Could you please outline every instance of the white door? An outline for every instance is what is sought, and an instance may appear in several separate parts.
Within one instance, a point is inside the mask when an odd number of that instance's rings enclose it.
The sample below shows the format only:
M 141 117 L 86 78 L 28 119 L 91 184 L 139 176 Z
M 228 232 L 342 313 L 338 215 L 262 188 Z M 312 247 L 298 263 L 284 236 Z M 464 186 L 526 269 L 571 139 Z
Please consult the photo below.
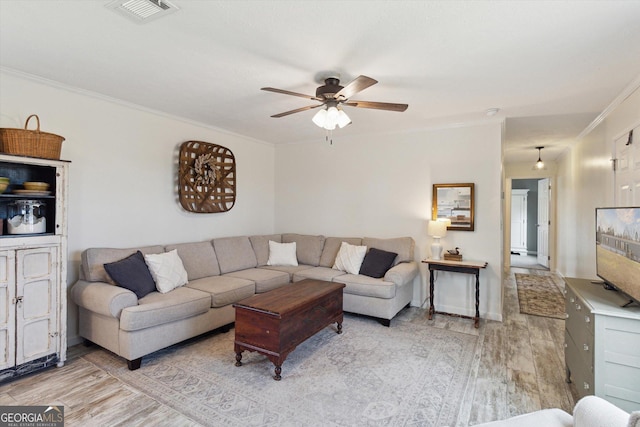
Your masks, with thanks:
M 57 247 L 48 247 L 33 249 L 17 250 L 16 279 L 17 283 L 16 292 L 16 297 L 18 301 L 16 305 L 16 364 L 24 363 L 54 353 L 58 350 L 56 345 L 58 332 L 56 315 L 58 306 L 56 289 L 57 265 Z
M 527 251 L 527 194 L 528 190 L 512 190 L 511 203 L 511 251 L 526 255 Z
M 549 228 L 550 224 L 549 217 L 549 209 L 550 189 L 549 178 L 538 180 L 538 212 L 537 235 L 537 263 L 549 268 Z
M 615 183 L 616 189 L 614 205 L 622 207 L 640 205 L 640 141 L 640 127 L 636 127 L 633 131 L 634 132 L 632 140 L 630 141 L 629 134 L 625 134 L 614 141 L 615 156 L 616 160 Z

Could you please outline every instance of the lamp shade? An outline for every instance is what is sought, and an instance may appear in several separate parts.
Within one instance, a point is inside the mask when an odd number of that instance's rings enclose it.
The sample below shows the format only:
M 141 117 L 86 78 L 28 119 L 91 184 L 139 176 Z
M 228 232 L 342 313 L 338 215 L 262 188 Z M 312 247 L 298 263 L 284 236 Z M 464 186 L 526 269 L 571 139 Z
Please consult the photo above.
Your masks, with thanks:
M 447 223 L 444 221 L 438 221 L 430 220 L 428 224 L 428 229 L 427 231 L 429 236 L 436 237 L 440 238 L 446 236 L 447 228 Z
M 312 119 L 312 120 L 316 125 L 320 127 L 324 127 L 326 119 L 327 114 L 327 110 L 323 108 L 316 113 Z

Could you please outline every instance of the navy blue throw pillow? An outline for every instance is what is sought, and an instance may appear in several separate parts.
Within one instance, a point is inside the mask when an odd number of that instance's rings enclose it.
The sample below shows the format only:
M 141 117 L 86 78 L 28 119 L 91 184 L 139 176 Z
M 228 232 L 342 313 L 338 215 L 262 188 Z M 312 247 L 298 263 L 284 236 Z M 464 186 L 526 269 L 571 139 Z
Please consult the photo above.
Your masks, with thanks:
M 375 278 L 382 278 L 391 267 L 397 255 L 396 253 L 386 251 L 374 248 L 370 248 L 363 261 L 359 272 L 360 274 Z
M 139 251 L 123 259 L 115 262 L 104 264 L 104 268 L 117 285 L 130 290 L 134 292 L 139 299 L 143 297 L 151 292 L 156 291 L 156 285 L 146 264 L 142 253 Z

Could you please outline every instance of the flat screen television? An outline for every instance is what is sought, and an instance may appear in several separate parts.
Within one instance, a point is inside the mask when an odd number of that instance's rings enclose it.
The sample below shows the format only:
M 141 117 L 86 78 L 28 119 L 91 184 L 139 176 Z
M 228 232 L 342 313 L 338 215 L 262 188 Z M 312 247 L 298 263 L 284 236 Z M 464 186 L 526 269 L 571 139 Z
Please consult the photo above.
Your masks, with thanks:
M 608 285 L 623 293 L 640 305 L 640 207 L 632 207 L 630 208 L 596 208 L 596 253 L 597 275 Z

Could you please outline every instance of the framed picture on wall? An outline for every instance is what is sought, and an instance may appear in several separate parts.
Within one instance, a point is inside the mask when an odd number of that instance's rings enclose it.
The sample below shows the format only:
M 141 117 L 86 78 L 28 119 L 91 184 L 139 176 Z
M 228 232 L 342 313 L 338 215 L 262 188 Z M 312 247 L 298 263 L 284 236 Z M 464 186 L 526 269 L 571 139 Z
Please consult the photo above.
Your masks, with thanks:
M 474 183 L 461 183 L 459 184 L 433 184 L 432 207 L 432 220 L 449 219 L 450 225 L 446 228 L 449 230 L 470 231 L 474 230 Z

